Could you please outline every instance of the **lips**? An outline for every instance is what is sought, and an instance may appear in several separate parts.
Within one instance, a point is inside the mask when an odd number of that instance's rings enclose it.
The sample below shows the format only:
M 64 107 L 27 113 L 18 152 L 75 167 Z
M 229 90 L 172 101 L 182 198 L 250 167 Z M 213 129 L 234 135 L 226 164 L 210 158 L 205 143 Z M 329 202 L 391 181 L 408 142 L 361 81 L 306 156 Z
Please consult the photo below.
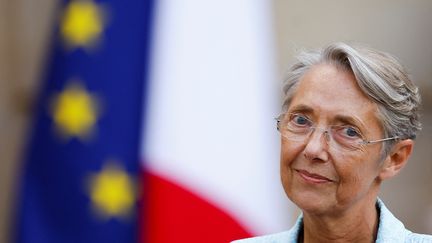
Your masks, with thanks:
M 309 171 L 303 170 L 296 170 L 303 179 L 307 182 L 317 184 L 323 183 L 332 182 L 332 180 L 324 176 L 318 174 L 312 173 L 307 172 Z

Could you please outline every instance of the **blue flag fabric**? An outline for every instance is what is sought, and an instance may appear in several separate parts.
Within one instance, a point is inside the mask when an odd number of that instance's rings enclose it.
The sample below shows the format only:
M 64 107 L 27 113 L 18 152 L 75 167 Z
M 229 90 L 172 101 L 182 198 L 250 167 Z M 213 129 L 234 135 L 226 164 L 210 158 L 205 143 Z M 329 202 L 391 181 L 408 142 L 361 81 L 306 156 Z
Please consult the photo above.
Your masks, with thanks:
M 75 0 L 62 2 L 48 66 L 42 83 L 31 136 L 24 160 L 17 209 L 16 225 L 14 241 L 21 243 L 50 243 L 77 242 L 84 243 L 137 242 L 137 186 L 139 167 L 139 142 L 145 87 L 153 3 L 149 0 L 131 0 L 127 1 L 113 0 Z

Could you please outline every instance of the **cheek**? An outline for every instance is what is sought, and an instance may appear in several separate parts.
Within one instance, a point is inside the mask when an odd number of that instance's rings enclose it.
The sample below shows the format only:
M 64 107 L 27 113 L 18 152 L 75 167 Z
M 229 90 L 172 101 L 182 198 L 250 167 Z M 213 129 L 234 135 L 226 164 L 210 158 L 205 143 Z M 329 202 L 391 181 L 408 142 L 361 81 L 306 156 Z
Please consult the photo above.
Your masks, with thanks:
M 362 194 L 363 182 L 359 172 L 357 171 L 353 168 L 349 168 L 345 169 L 342 169 L 342 170 L 338 172 L 340 180 L 340 182 L 337 189 L 337 198 L 339 202 L 339 203 L 344 204 L 352 200 L 352 199 L 357 197 L 357 194 Z M 346 172 L 344 171 L 351 171 L 350 173 Z
M 361 197 L 369 192 L 369 191 L 373 186 L 376 176 L 378 169 L 378 165 L 375 159 L 368 158 L 367 154 L 366 156 L 360 156 L 350 157 L 346 156 L 341 158 L 340 163 L 335 168 L 338 174 L 340 179 L 337 191 L 337 198 L 340 204 L 344 204 Z
M 291 142 L 284 139 L 281 139 L 281 144 L 280 165 L 280 174 L 282 182 L 283 185 L 286 190 L 287 186 L 291 184 L 290 182 L 292 175 L 291 171 L 291 167 L 294 162 L 299 155 L 300 155 L 302 150 L 302 146 Z
M 281 139 L 281 147 L 280 162 L 281 167 L 289 167 L 299 155 L 300 153 L 301 155 L 302 148 L 301 144 L 291 142 L 284 139 Z

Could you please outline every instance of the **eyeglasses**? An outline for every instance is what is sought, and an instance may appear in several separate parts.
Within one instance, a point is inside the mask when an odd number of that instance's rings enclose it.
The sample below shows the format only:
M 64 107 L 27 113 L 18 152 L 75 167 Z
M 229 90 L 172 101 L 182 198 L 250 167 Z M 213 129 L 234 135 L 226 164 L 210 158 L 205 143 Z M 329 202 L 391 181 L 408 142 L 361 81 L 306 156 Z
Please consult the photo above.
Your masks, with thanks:
M 386 141 L 399 139 L 398 136 L 374 140 L 366 140 L 361 133 L 355 126 L 347 125 L 332 125 L 325 129 L 315 126 L 311 120 L 306 117 L 308 116 L 298 113 L 288 113 L 282 114 L 275 119 L 277 122 L 277 129 L 283 137 L 289 140 L 299 142 L 306 142 L 314 131 L 319 131 L 323 132 L 326 141 L 329 146 L 341 151 L 353 151 L 358 150 L 367 145 Z

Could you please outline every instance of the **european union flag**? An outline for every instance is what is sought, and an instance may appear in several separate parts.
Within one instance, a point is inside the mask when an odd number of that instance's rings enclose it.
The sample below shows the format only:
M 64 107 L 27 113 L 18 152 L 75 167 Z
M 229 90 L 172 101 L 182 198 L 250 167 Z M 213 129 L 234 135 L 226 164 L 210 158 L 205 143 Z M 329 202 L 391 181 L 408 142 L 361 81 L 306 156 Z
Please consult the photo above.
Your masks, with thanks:
M 113 0 L 72 0 L 62 2 L 61 9 L 56 28 L 50 62 L 46 71 L 37 105 L 34 124 L 24 163 L 19 195 L 15 241 L 20 243 L 107 242 L 137 242 L 137 187 L 139 164 L 139 140 L 147 73 L 152 5 L 151 0 L 131 0 L 127 1 Z

